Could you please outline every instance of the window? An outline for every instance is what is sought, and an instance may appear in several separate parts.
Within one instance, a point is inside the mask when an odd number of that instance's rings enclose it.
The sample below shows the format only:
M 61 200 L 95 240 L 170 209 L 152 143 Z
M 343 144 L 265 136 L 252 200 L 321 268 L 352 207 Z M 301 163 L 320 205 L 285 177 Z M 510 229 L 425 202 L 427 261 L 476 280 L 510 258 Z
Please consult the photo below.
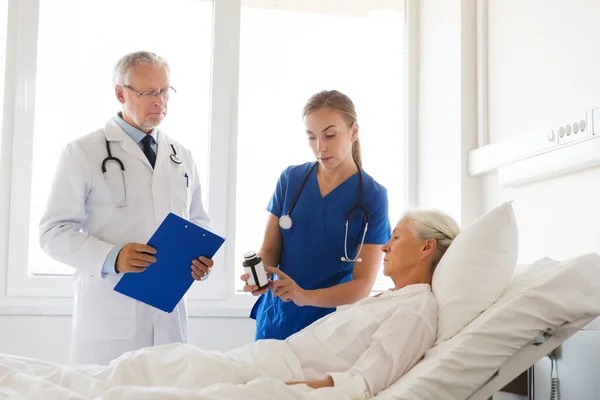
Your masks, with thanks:
M 126 53 L 139 50 L 149 50 L 161 55 L 169 62 L 172 72 L 171 84 L 177 89 L 177 95 L 170 100 L 169 115 L 161 127 L 193 151 L 203 183 L 208 180 L 209 133 L 214 3 L 209 0 L 118 0 L 96 1 L 72 0 L 28 0 L 11 3 L 9 10 L 12 27 L 7 40 L 13 45 L 9 60 L 11 85 L 6 88 L 7 98 L 14 99 L 14 111 L 2 134 L 12 136 L 12 152 L 10 214 L 7 273 L 7 295 L 18 296 L 70 297 L 72 292 L 71 279 L 59 279 L 72 273 L 72 269 L 54 261 L 43 253 L 38 244 L 38 222 L 43 211 L 61 149 L 69 141 L 104 126 L 108 118 L 120 110 L 112 85 L 112 69 L 119 58 Z M 208 188 L 205 184 L 203 196 L 207 196 Z
M 8 20 L 6 86 L 6 111 L 2 142 L 12 145 L 2 153 L 10 155 L 9 172 L 0 175 L 2 187 L 10 189 L 10 204 L 0 202 L 1 211 L 10 210 L 8 239 L 0 244 L 8 249 L 6 298 L 18 305 L 40 302 L 68 311 L 72 292 L 71 269 L 47 257 L 38 246 L 38 223 L 43 212 L 61 148 L 70 141 L 103 126 L 120 108 L 112 90 L 112 69 L 118 58 L 126 53 L 142 49 L 152 51 L 166 58 L 172 68 L 172 84 L 178 92 L 169 102 L 169 115 L 161 127 L 194 152 L 204 189 L 203 198 L 216 233 L 226 236 L 225 247 L 218 252 L 209 284 L 194 285 L 189 304 L 191 315 L 246 315 L 252 296 L 239 296 L 242 252 L 260 247 L 267 215 L 265 209 L 282 169 L 314 159 L 305 140 L 300 111 L 309 96 L 323 89 L 337 89 L 349 95 L 358 109 L 364 169 L 388 189 L 391 223 L 395 223 L 406 206 L 407 171 L 406 164 L 404 2 L 395 0 L 44 0 L 0 1 L 0 45 L 4 45 L 4 24 Z M 380 276 L 375 289 L 389 288 L 388 279 Z M 0 273 L 4 273 L 4 258 L 0 258 Z
M 395 225 L 405 208 L 404 115 L 404 22 L 402 2 L 376 1 L 372 0 L 318 1 L 289 0 L 285 1 L 244 0 L 242 4 L 240 56 L 240 75 L 237 146 L 237 180 L 235 256 L 236 276 L 243 274 L 242 255 L 247 250 L 260 248 L 268 214 L 265 210 L 280 174 L 288 165 L 302 163 L 315 159 L 308 147 L 301 118 L 302 107 L 311 95 L 323 89 L 336 89 L 348 95 L 356 105 L 360 130 L 364 169 L 388 189 L 390 220 Z M 374 290 L 388 289 L 391 282 L 380 273 Z M 238 280 L 236 288 L 241 289 L 243 283 Z
M 31 209 L 29 229 L 29 273 L 40 275 L 71 274 L 73 269 L 51 259 L 40 249 L 38 241 L 38 224 L 44 209 L 56 167 L 56 159 L 65 144 L 85 134 L 104 126 L 108 118 L 120 110 L 112 85 L 112 69 L 118 59 L 126 53 L 143 49 L 155 52 L 165 58 L 170 64 L 172 72 L 172 84 L 178 91 L 169 102 L 169 114 L 161 127 L 193 151 L 204 183 L 207 175 L 209 100 L 212 35 L 212 2 L 192 0 L 116 0 L 94 1 L 68 0 L 41 0 L 39 14 L 31 191 Z M 193 47 L 178 45 L 191 41 L 195 42 Z

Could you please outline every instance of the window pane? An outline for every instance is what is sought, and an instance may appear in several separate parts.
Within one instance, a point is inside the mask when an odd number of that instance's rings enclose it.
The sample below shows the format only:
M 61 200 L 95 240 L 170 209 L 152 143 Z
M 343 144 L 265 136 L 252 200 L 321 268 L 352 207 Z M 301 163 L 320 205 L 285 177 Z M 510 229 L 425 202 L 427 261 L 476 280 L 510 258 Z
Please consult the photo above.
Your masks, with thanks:
M 56 161 L 61 149 L 66 143 L 103 126 L 110 117 L 120 111 L 120 105 L 115 97 L 112 82 L 112 68 L 120 57 L 129 52 L 147 50 L 159 54 L 169 62 L 172 72 L 171 83 L 178 93 L 170 99 L 169 114 L 161 128 L 193 151 L 202 182 L 206 183 L 207 167 L 209 95 L 212 34 L 212 2 L 193 0 L 40 0 L 36 93 L 29 262 L 29 272 L 38 274 L 71 273 L 72 269 L 53 261 L 38 248 L 38 223 L 44 208 L 56 166 Z
M 405 187 L 404 154 L 404 35 L 402 2 L 363 0 L 321 2 L 293 0 L 278 2 L 263 0 L 246 0 L 242 9 L 237 174 L 236 231 L 235 244 L 237 276 L 243 273 L 242 252 L 260 247 L 268 214 L 265 210 L 280 174 L 289 165 L 315 160 L 308 147 L 301 116 L 302 107 L 311 95 L 323 89 L 336 89 L 350 96 L 357 109 L 364 169 L 388 189 L 391 221 L 394 225 L 404 209 Z M 390 281 L 382 275 L 376 285 L 377 289 L 390 287 Z

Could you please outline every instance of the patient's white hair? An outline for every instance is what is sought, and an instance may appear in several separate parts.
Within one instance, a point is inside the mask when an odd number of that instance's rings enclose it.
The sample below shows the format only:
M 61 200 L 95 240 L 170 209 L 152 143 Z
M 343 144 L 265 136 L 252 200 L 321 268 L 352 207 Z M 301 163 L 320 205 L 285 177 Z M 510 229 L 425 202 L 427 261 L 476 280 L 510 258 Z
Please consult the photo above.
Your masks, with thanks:
M 421 210 L 408 210 L 402 218 L 407 220 L 412 228 L 416 238 L 421 241 L 431 239 L 435 239 L 437 243 L 437 248 L 432 261 L 432 270 L 435 270 L 440 260 L 460 231 L 458 224 L 448 215 L 438 210 L 430 209 L 425 209 Z
M 166 67 L 168 73 L 170 74 L 170 68 L 166 60 L 152 52 L 144 51 L 139 51 L 133 53 L 127 54 L 120 59 L 115 66 L 113 72 L 113 84 L 115 85 L 126 86 L 131 84 L 131 72 L 134 66 L 139 65 L 148 65 L 156 67 Z

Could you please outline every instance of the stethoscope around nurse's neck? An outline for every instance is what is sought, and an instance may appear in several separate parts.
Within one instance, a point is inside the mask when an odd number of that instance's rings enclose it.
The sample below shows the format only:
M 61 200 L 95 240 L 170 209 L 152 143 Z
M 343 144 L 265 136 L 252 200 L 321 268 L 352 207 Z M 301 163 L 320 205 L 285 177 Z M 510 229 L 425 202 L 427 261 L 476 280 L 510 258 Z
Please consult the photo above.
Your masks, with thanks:
M 107 164 L 110 162 L 114 162 L 118 164 L 120 168 L 121 172 L 123 185 L 124 197 L 123 201 L 121 202 L 116 199 L 113 193 L 113 197 L 118 207 L 123 207 L 126 205 L 127 195 L 127 188 L 125 182 L 125 168 L 123 162 L 117 157 L 113 156 L 110 147 L 110 142 L 105 138 L 106 145 L 107 155 L 102 161 L 101 167 L 104 178 L 108 184 L 107 174 L 106 176 L 107 168 Z M 173 144 L 170 145 L 172 152 L 170 158 L 172 162 L 178 165 L 183 163 L 183 160 L 179 157 Z M 109 189 L 112 195 L 112 189 L 109 184 Z
M 364 182 L 362 170 L 357 164 L 360 183 L 359 202 L 350 208 L 346 214 L 345 225 L 344 250 L 344 256 L 341 257 L 341 261 L 346 262 L 362 262 L 362 260 L 359 256 L 363 246 L 369 222 L 369 213 L 363 202 L 364 190 Z M 354 258 L 349 258 L 347 250 L 347 246 L 349 223 L 351 216 L 357 211 L 362 210 L 365 218 L 365 223 L 360 244 Z M 286 230 L 291 229 L 293 223 L 291 215 L 295 207 L 307 181 L 312 172 L 317 166 L 319 162 L 315 162 L 311 167 L 304 177 L 288 212 L 279 218 L 279 224 L 282 229 Z

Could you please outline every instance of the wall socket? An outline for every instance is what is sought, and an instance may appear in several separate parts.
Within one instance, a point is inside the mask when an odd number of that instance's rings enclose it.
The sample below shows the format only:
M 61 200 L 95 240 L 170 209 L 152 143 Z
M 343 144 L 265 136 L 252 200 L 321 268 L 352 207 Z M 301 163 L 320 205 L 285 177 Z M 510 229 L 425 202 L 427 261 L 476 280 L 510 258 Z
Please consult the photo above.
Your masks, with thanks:
M 555 131 L 557 136 L 557 142 L 559 145 L 583 139 L 589 136 L 592 132 L 590 128 L 593 118 L 592 112 L 586 112 L 586 115 L 573 120 L 566 124 L 558 127 Z M 600 109 L 597 110 L 599 111 L 598 117 L 599 125 L 600 123 Z
M 574 121 L 571 125 L 572 127 L 572 131 L 573 141 L 579 140 L 584 138 L 588 136 L 587 114 L 586 117 L 578 121 Z

